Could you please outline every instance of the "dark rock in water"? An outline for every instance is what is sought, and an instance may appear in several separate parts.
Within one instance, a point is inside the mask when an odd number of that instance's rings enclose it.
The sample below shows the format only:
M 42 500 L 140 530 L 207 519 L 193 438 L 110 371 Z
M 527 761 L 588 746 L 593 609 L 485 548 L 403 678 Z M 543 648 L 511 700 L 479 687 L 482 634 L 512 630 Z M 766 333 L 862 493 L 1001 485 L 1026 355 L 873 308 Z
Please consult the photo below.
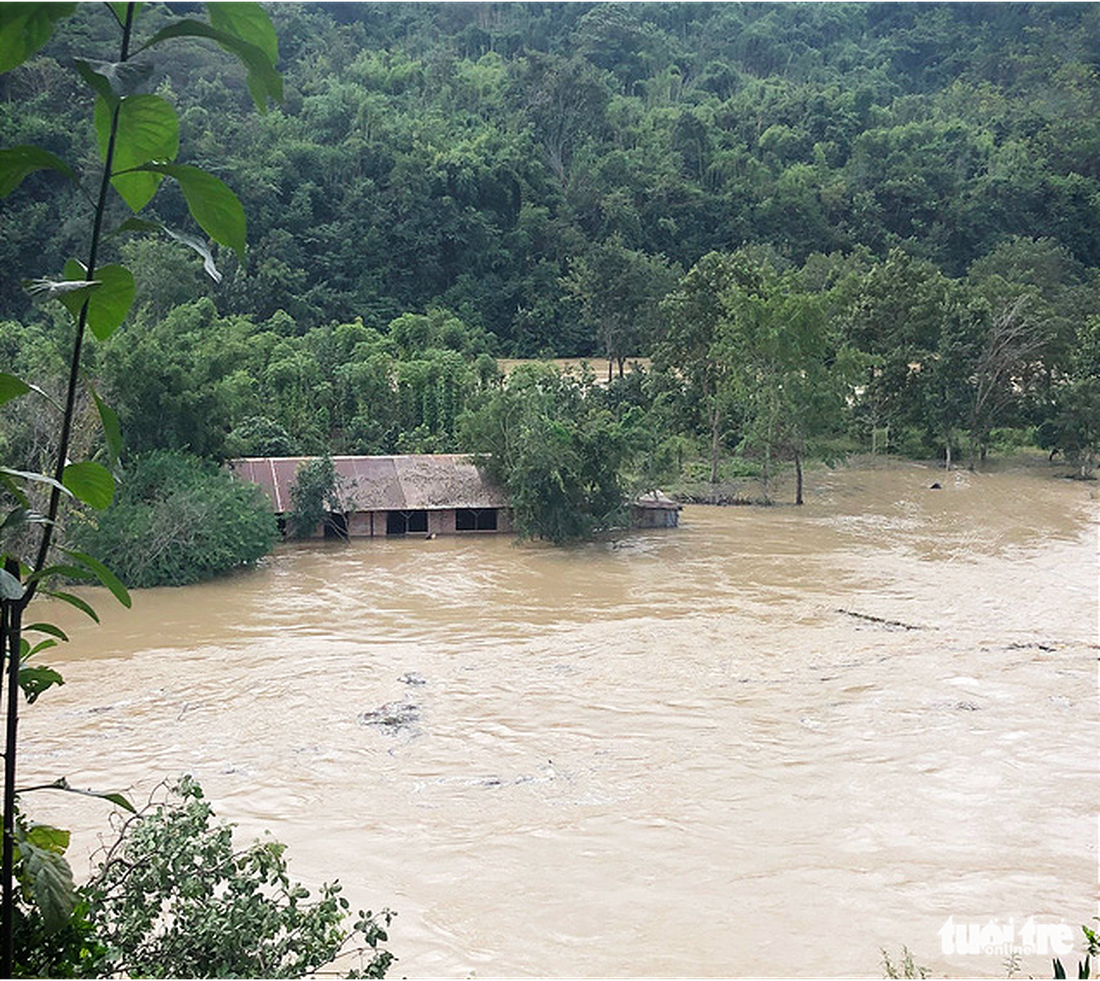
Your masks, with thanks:
M 940 483 L 939 482 L 935 482 L 930 485 L 930 489 L 942 489 L 942 487 Z
M 976 711 L 980 710 L 980 706 L 979 706 L 973 702 L 967 701 L 960 701 L 955 704 L 954 708 L 959 711 Z
M 420 719 L 420 709 L 416 704 L 407 702 L 392 702 L 385 704 L 374 710 L 361 713 L 358 717 L 358 721 L 362 725 L 375 727 L 388 734 L 395 735 L 403 731 L 412 729 Z
M 399 677 L 397 681 L 413 686 L 421 686 L 427 684 L 427 680 L 417 672 L 407 672 Z

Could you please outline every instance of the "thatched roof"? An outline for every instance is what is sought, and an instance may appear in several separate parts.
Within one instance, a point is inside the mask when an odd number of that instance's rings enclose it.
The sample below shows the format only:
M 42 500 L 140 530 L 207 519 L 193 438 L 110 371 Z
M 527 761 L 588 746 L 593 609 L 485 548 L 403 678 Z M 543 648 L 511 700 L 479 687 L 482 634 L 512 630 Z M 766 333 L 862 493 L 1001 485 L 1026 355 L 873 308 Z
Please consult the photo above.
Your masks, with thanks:
M 647 509 L 672 510 L 682 510 L 682 505 L 659 490 L 655 490 L 638 496 L 633 502 L 636 507 Z
M 507 497 L 467 455 L 451 454 L 393 456 L 337 456 L 332 458 L 338 477 L 340 497 L 349 511 L 476 509 L 506 507 Z M 258 457 L 233 460 L 229 465 L 236 476 L 259 485 L 271 500 L 276 514 L 291 510 L 291 493 L 299 466 L 316 458 L 308 457 Z

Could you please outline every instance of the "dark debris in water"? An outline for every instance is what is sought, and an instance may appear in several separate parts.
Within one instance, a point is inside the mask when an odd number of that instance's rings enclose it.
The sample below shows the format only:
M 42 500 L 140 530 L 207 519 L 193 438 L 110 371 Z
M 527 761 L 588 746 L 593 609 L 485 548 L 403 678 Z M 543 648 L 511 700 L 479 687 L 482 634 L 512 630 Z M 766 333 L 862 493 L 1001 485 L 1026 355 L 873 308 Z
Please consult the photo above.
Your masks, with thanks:
M 901 621 L 891 620 L 871 615 L 850 611 L 839 607 L 836 612 L 850 617 L 888 627 L 898 627 L 908 630 L 919 630 L 928 629 L 922 626 L 910 624 Z
M 358 720 L 361 725 L 373 727 L 392 735 L 396 735 L 402 731 L 412 729 L 420 720 L 420 707 L 412 702 L 390 702 L 370 711 L 360 713 Z

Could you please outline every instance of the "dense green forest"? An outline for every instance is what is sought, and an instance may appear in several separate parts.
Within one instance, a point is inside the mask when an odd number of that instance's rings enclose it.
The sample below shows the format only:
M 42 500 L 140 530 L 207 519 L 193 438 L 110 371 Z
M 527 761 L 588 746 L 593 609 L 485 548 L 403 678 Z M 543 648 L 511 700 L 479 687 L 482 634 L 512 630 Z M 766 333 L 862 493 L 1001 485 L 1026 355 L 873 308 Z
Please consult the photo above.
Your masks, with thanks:
M 241 196 L 249 222 L 246 258 L 219 247 L 213 277 L 195 252 L 164 238 L 117 239 L 114 247 L 137 277 L 136 313 L 92 357 L 90 368 L 121 417 L 127 456 L 181 449 L 212 459 L 251 454 L 491 451 L 516 491 L 547 479 L 601 523 L 626 485 L 654 486 L 691 470 L 716 483 L 730 460 L 757 468 L 883 438 L 907 454 L 982 454 L 999 443 L 1030 440 L 1087 466 L 1100 440 L 1100 8 L 1094 4 L 272 4 L 286 101 L 262 116 L 251 111 L 244 73 L 226 75 L 214 47 L 183 43 L 145 84 L 177 105 L 186 159 L 215 172 Z M 31 305 L 19 280 L 56 272 L 77 249 L 82 200 L 47 173 L 32 174 L 4 201 L 0 301 L 0 364 L 51 389 L 68 329 L 60 313 Z M 37 143 L 74 162 L 95 159 L 89 95 L 66 65 L 72 53 L 96 48 L 103 23 L 89 3 L 41 54 L 0 80 L 0 124 L 5 144 Z M 600 375 L 636 357 L 652 365 L 598 389 L 541 366 L 502 378 L 496 357 L 605 358 Z M 0 431 L 0 453 L 30 467 L 49 442 L 29 407 Z M 189 229 L 184 198 L 165 184 L 150 208 L 170 229 Z M 153 6 L 142 15 L 151 31 L 166 14 Z

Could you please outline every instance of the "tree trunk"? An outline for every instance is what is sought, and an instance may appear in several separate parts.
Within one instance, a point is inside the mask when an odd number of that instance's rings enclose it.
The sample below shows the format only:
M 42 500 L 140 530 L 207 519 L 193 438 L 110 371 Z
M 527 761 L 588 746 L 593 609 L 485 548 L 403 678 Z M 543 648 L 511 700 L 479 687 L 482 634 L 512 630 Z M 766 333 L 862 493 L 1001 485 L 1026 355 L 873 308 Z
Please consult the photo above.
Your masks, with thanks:
M 712 488 L 712 499 L 714 496 L 714 490 L 718 480 L 719 457 L 720 447 L 720 413 L 716 407 L 711 410 L 711 462 L 710 481 Z
M 950 435 L 945 439 L 945 470 L 950 470 L 952 462 L 951 445 Z
M 23 600 L 4 600 L 3 604 L 2 627 L 0 631 L 3 647 L 0 652 L 5 657 L 7 712 L 5 739 L 3 820 L 3 835 L 0 853 L 0 875 L 4 884 L 0 905 L 0 975 L 12 978 L 14 966 L 14 853 L 16 764 L 21 622 L 23 609 Z M 18 581 L 20 571 L 18 562 L 9 558 L 5 565 L 6 571 Z
M 796 471 L 796 499 L 795 503 L 799 506 L 803 505 L 803 475 L 801 455 L 797 448 L 794 452 L 794 460 Z
M 612 382 L 613 378 L 613 368 L 614 360 L 612 356 L 608 355 L 608 367 L 607 382 L 609 386 Z

